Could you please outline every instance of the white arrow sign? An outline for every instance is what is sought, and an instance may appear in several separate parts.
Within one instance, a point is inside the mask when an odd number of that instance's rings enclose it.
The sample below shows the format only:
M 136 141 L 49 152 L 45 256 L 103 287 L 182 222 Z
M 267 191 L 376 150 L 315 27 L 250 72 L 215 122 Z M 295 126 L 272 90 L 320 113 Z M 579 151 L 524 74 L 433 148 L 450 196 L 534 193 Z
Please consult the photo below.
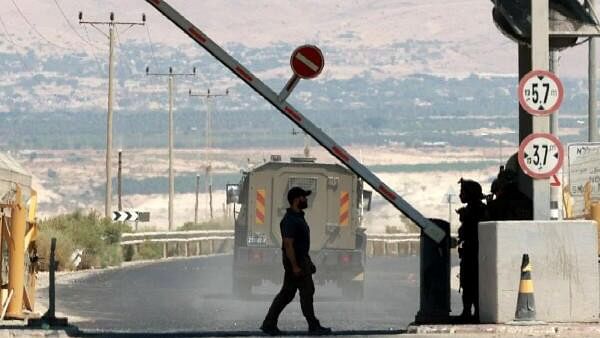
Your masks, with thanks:
M 137 221 L 138 217 L 138 212 L 134 211 L 113 211 L 112 218 L 113 221 Z

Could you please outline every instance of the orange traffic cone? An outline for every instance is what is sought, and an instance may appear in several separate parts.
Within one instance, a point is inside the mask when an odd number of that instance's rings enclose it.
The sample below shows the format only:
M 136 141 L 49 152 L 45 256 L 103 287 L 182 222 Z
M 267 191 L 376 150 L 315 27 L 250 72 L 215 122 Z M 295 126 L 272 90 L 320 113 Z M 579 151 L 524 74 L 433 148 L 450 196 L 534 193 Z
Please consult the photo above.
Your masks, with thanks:
M 531 277 L 531 270 L 532 270 L 528 254 L 524 254 L 522 259 L 521 274 L 515 319 L 515 321 L 535 321 L 536 314 L 535 310 L 534 293 L 533 283 Z

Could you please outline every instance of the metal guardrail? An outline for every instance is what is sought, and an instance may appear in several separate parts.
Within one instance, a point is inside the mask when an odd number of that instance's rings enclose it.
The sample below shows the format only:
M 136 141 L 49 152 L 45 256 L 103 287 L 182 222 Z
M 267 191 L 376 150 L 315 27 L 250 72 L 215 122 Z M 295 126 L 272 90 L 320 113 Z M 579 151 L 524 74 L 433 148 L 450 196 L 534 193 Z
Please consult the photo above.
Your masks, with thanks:
M 168 244 L 183 245 L 183 254 L 186 256 L 193 252 L 198 255 L 230 252 L 233 248 L 233 242 L 234 230 L 204 230 L 202 231 L 147 232 L 137 233 L 126 233 L 122 235 L 121 246 L 131 245 L 135 246 L 149 242 L 163 244 L 163 257 L 167 256 Z M 415 255 L 419 253 L 420 241 L 420 233 L 399 233 L 395 234 L 379 233 L 367 233 L 367 256 L 392 256 Z M 189 244 L 196 244 L 195 250 Z
M 195 241 L 205 239 L 229 239 L 233 238 L 234 232 L 233 230 L 202 230 L 200 231 L 186 231 L 164 232 L 151 232 L 129 233 L 124 233 L 122 236 L 121 245 L 128 245 L 142 243 L 146 241 L 153 242 L 184 242 Z M 367 237 L 369 241 L 417 241 L 421 238 L 419 233 L 399 233 L 395 234 L 379 233 L 367 233 Z
M 392 234 L 386 233 L 367 233 L 367 241 L 379 241 L 377 240 L 385 241 L 417 241 L 421 238 L 419 233 L 396 233 Z
M 121 245 L 127 245 L 141 243 L 145 241 L 156 242 L 168 242 L 191 241 L 195 240 L 206 239 L 209 237 L 216 237 L 225 239 L 228 238 L 233 238 L 234 230 L 205 230 L 199 231 L 195 230 L 193 231 L 184 231 L 162 232 L 149 232 L 127 233 L 122 234 L 121 241 Z
M 167 258 L 169 255 L 174 256 L 195 256 L 228 253 L 233 251 L 233 230 L 207 230 L 203 231 L 184 231 L 162 232 L 150 232 L 128 233 L 122 234 L 120 246 L 133 246 L 134 250 L 138 250 L 138 245 L 146 243 L 153 243 L 162 244 L 163 258 Z M 174 250 L 169 250 L 169 244 L 175 245 Z

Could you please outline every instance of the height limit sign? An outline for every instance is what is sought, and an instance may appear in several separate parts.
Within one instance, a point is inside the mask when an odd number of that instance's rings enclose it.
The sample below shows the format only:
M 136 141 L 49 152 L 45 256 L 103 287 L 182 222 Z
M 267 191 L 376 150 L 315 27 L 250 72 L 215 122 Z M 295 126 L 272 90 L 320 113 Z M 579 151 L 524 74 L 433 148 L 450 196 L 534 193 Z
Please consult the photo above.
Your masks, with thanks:
M 564 159 L 564 150 L 562 144 L 554 135 L 546 133 L 534 133 L 525 138 L 521 143 L 519 148 L 518 157 L 519 164 L 525 173 L 531 177 L 541 179 L 548 178 L 556 174 L 561 167 Z
M 544 116 L 554 113 L 560 106 L 564 96 L 564 89 L 562 84 L 556 75 L 547 71 L 539 70 L 535 70 L 526 74 L 519 83 L 518 92 L 519 102 L 522 108 L 529 113 L 536 116 Z
M 544 70 L 533 70 L 525 75 L 519 83 L 518 92 L 518 96 L 520 105 L 523 109 L 536 118 L 547 116 L 558 110 L 562 102 L 564 95 L 564 88 L 558 77 L 552 73 Z M 564 158 L 564 150 L 558 138 L 551 134 L 545 133 L 535 133 L 526 137 L 519 146 L 518 159 L 521 169 L 528 175 L 533 178 L 540 179 L 545 179 L 553 176 L 558 172 L 562 165 Z

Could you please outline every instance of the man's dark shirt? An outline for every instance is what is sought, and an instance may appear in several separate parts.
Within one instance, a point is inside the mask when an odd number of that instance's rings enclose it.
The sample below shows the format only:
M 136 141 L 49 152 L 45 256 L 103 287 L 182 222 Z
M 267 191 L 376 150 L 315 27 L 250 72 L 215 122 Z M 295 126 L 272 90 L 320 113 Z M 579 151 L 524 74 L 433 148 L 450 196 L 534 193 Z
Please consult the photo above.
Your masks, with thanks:
M 305 213 L 301 211 L 300 212 L 296 212 L 289 208 L 280 223 L 280 227 L 282 238 L 289 238 L 294 240 L 293 243 L 294 250 L 297 262 L 301 264 L 307 260 L 309 256 L 310 242 L 310 229 L 304 217 Z M 285 253 L 285 249 L 282 243 L 284 267 L 288 268 L 292 266 Z

